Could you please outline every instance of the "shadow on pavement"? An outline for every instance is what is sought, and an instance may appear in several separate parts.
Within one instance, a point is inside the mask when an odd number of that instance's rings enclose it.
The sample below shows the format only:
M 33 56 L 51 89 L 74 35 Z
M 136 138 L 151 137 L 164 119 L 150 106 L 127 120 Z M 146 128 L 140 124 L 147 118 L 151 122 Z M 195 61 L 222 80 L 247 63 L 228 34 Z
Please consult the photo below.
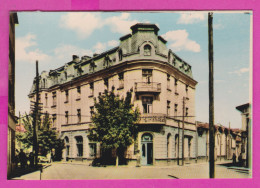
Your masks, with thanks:
M 28 167 L 23 169 L 19 167 L 17 167 L 11 175 L 12 176 L 8 177 L 8 180 L 12 180 L 12 179 L 20 177 L 24 175 L 29 174 L 34 172 L 39 171 L 42 169 L 49 167 L 51 165 L 43 165 L 41 164 L 36 167 Z M 20 178 L 19 180 L 21 180 Z
M 229 169 L 235 170 L 237 172 L 241 173 L 250 174 L 250 169 L 245 167 L 243 167 L 243 165 L 239 163 L 234 163 L 236 164 L 232 163 L 224 163 L 222 164 L 218 164 L 216 165 L 227 167 Z

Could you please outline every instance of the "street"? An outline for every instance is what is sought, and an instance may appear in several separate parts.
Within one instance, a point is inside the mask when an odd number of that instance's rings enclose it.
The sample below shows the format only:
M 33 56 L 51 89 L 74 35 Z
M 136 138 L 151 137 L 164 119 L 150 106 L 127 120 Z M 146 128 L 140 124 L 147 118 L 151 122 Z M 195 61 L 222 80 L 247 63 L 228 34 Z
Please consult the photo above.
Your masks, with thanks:
M 113 166 L 103 167 L 95 167 L 89 166 L 83 163 L 52 163 L 49 167 L 45 168 L 42 173 L 38 171 L 17 177 L 12 179 L 35 180 L 57 180 L 96 179 L 190 179 L 209 178 L 209 167 L 208 163 L 190 164 L 183 166 L 149 166 L 135 167 L 121 166 L 117 167 Z M 220 165 L 216 165 L 216 178 L 250 178 L 250 175 L 244 170 L 233 168 L 232 169 L 225 166 Z

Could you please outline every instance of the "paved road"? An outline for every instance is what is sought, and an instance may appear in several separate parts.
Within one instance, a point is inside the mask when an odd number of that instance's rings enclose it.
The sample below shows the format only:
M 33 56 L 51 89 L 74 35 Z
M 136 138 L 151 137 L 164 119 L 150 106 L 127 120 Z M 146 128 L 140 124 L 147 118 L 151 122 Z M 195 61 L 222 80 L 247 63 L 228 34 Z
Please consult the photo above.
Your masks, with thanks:
M 80 179 L 172 179 L 174 178 L 185 179 L 208 178 L 209 170 L 208 163 L 198 164 L 192 164 L 184 166 L 167 166 L 163 167 L 153 166 L 132 167 L 122 166 L 116 167 L 112 166 L 104 167 L 93 167 L 82 164 L 70 163 L 66 164 L 58 163 L 53 163 L 51 166 L 43 170 L 41 177 L 42 180 L 62 180 L 69 179 L 73 180 Z M 249 178 L 250 176 L 242 171 L 231 169 L 226 168 L 228 167 L 216 165 L 216 178 Z M 38 171 L 33 173 L 22 176 L 15 179 L 24 179 L 35 180 L 40 179 L 40 172 Z

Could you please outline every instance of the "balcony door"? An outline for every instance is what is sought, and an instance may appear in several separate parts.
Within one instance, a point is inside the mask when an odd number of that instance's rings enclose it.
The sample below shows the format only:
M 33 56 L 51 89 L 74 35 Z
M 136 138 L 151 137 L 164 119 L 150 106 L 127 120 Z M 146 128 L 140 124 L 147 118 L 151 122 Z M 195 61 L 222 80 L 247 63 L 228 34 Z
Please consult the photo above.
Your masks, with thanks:
M 144 96 L 143 98 L 142 96 L 143 111 L 143 113 L 153 113 L 153 106 L 152 105 L 153 101 L 153 97 L 148 97 Z

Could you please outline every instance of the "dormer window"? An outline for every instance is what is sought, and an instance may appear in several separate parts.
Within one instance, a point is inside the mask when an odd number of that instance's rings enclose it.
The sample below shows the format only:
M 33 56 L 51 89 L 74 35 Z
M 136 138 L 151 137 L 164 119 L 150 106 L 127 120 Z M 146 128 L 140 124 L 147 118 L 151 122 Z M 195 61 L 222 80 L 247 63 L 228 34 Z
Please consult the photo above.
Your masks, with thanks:
M 147 45 L 144 46 L 144 56 L 151 56 L 151 46 L 147 44 Z
M 123 57 L 123 54 L 121 48 L 118 52 L 119 61 L 122 61 Z

